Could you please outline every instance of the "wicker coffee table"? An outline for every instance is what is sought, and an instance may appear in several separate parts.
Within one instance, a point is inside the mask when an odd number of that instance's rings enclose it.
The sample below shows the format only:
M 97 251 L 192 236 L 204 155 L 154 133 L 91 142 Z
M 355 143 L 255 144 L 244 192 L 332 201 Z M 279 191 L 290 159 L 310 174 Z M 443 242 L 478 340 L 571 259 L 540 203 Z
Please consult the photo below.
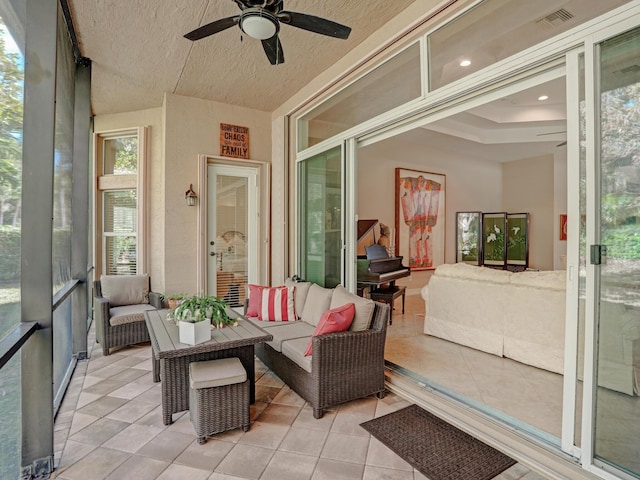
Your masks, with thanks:
M 254 344 L 272 340 L 272 335 L 255 325 L 233 310 L 229 310 L 230 316 L 238 318 L 238 325 L 212 330 L 212 340 L 192 346 L 180 343 L 178 329 L 173 320 L 167 320 L 168 310 L 145 311 L 145 319 L 153 350 L 153 371 L 154 381 L 161 381 L 163 420 L 165 425 L 172 424 L 172 414 L 189 409 L 189 362 L 231 357 L 238 357 L 242 363 L 250 380 L 250 402 L 255 402 L 255 371 Z

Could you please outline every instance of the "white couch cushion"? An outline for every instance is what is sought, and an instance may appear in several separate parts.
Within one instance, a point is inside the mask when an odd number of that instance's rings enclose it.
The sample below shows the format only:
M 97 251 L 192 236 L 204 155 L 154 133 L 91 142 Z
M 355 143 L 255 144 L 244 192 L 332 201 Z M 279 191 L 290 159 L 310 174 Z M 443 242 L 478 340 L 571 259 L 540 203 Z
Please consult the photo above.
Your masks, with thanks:
M 355 303 L 355 315 L 352 323 L 349 329 L 351 331 L 360 331 L 369 329 L 375 305 L 373 300 L 361 297 L 354 294 L 345 289 L 341 284 L 335 287 L 331 300 L 330 307 L 332 309 L 351 303 Z
M 266 342 L 276 351 L 281 352 L 282 342 L 292 339 L 304 337 L 309 337 L 313 334 L 315 327 L 304 321 L 299 321 L 297 322 L 284 322 L 280 325 L 269 328 L 268 333 L 273 334 L 273 340 Z
M 312 355 L 305 356 L 304 353 L 311 337 L 303 337 L 295 339 L 289 340 L 282 342 L 282 354 L 284 355 L 306 371 L 311 373 L 312 365 Z
M 334 291 L 333 289 L 324 288 L 314 283 L 310 287 L 307 295 L 303 311 L 302 312 L 301 319 L 315 327 L 319 322 L 322 315 L 325 311 L 329 309 Z
M 136 305 L 127 305 L 110 308 L 109 312 L 110 316 L 109 321 L 109 325 L 114 326 L 121 325 L 145 320 L 144 316 L 144 312 L 148 310 L 156 310 L 151 304 L 138 304 Z
M 313 282 L 295 282 L 288 277 L 285 281 L 285 286 L 295 286 L 295 308 L 298 315 L 301 319 L 304 307 L 309 290 Z
M 126 305 L 149 303 L 149 276 L 145 274 L 143 275 L 102 275 L 100 279 L 102 293 L 103 297 L 108 298 L 111 307 Z

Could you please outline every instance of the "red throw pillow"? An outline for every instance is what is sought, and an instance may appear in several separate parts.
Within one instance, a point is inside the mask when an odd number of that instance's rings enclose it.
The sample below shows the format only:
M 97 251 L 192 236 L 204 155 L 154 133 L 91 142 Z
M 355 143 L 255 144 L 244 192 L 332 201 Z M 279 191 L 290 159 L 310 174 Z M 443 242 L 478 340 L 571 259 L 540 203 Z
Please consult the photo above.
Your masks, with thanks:
M 295 303 L 294 298 L 295 286 L 288 287 L 283 286 L 268 288 L 262 288 L 261 293 L 261 301 L 257 316 L 259 320 L 266 321 L 297 321 L 297 316 L 295 310 Z
M 249 291 L 249 301 L 247 311 L 245 315 L 248 317 L 257 317 L 260 309 L 262 296 L 262 290 L 269 287 L 250 284 L 248 285 Z
M 313 334 L 313 336 L 336 332 L 340 332 L 348 330 L 355 316 L 355 303 L 348 303 L 341 306 L 324 312 Z M 312 339 L 310 339 L 303 356 L 308 356 L 312 354 Z

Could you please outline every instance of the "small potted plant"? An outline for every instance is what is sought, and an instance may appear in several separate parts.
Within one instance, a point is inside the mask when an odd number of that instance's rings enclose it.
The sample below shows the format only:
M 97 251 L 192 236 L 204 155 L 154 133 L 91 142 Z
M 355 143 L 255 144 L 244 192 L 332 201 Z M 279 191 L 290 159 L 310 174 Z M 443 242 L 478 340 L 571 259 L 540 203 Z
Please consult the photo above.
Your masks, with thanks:
M 211 337 L 211 327 L 220 328 L 226 325 L 238 324 L 236 320 L 230 318 L 227 312 L 227 303 L 223 300 L 215 296 L 211 296 L 197 295 L 199 296 L 184 297 L 173 311 L 173 317 L 178 323 L 181 342 L 193 345 L 209 340 Z
M 180 293 L 178 294 L 170 294 L 172 295 L 163 294 L 161 297 L 163 302 L 163 306 L 172 310 L 173 311 L 181 302 L 187 295 Z

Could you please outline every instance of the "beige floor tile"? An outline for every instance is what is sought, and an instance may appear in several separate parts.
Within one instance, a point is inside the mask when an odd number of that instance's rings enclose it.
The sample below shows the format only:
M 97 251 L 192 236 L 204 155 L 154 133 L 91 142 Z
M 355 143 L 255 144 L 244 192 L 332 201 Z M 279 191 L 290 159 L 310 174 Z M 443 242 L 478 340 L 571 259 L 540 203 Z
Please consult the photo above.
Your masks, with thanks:
M 133 455 L 122 464 L 109 475 L 106 480 L 153 480 L 157 479 L 159 475 L 169 467 L 170 463 L 156 459 L 142 456 Z
M 370 436 L 357 436 L 338 433 L 330 432 L 325 442 L 321 455 L 322 458 L 364 465 L 366 458 L 370 440 Z
M 205 480 L 209 478 L 211 472 L 183 465 L 172 464 L 158 476 L 158 480 Z
M 367 465 L 364 471 L 363 480 L 413 480 L 414 478 L 413 470 L 408 471 L 404 470 L 395 470 L 387 468 Z
M 374 418 L 375 411 L 370 413 L 350 413 L 342 410 L 337 413 L 330 430 L 333 433 L 339 433 L 351 435 L 368 436 L 368 432 L 361 427 L 360 424 Z
M 161 383 L 154 383 L 151 387 L 139 395 L 135 397 L 135 399 L 141 401 L 154 404 L 155 405 L 160 405 L 162 397 L 161 396 Z
M 98 420 L 100 417 L 95 416 L 93 415 L 89 415 L 78 412 L 76 412 L 73 418 L 72 423 L 70 427 L 69 435 L 72 435 Z
M 208 439 L 206 443 L 201 445 L 197 443 L 193 443 L 178 456 L 174 462 L 175 463 L 213 472 L 222 460 L 230 451 L 234 447 L 234 443 L 216 440 L 212 439 Z
M 284 382 L 271 371 L 264 371 L 260 378 L 256 380 L 256 385 L 270 386 L 280 388 L 284 386 Z
M 134 425 L 130 425 L 107 441 L 102 445 L 105 447 L 130 453 L 134 453 L 153 439 L 156 435 L 160 434 L 163 430 L 158 428 L 132 424 Z
M 266 469 L 259 479 L 264 480 L 306 480 L 311 478 L 317 461 L 317 457 L 310 456 L 287 452 L 277 451 L 273 456 Z
M 322 418 L 318 419 L 314 418 L 313 414 L 313 410 L 311 406 L 305 405 L 292 425 L 296 427 L 317 430 L 329 431 L 331 428 L 337 414 L 337 410 L 333 409 L 324 411 Z
M 60 461 L 59 468 L 63 471 L 77 462 L 97 447 L 93 445 L 88 444 L 67 439 L 65 447 Z
M 60 473 L 60 478 L 67 480 L 103 480 L 112 472 L 128 459 L 130 455 L 126 453 L 100 447 L 95 449 L 67 469 Z
M 114 419 L 124 421 L 129 423 L 133 423 L 143 417 L 155 408 L 154 404 L 133 400 L 132 400 L 127 402 L 120 407 L 105 416 Z
M 319 458 L 316 468 L 312 477 L 312 480 L 352 480 L 362 478 L 364 471 L 364 465 L 341 462 L 323 458 Z
M 123 386 L 128 382 L 124 381 L 118 381 L 110 379 L 105 379 L 100 382 L 95 384 L 88 388 L 84 388 L 84 392 L 89 393 L 103 395 L 107 395 L 113 391 Z
M 134 423 L 138 424 L 166 428 L 163 422 L 162 410 L 161 406 L 157 406 L 146 415 L 141 418 Z
M 274 403 L 270 403 L 267 407 L 258 417 L 258 421 L 272 424 L 290 426 L 294 422 L 301 410 L 302 406 L 283 405 Z
M 128 399 L 129 400 L 137 397 L 153 387 L 153 384 L 139 383 L 131 382 L 133 383 L 128 383 L 110 393 L 109 396 L 120 398 Z
M 287 386 L 285 385 L 278 393 L 273 400 L 272 403 L 285 404 L 287 405 L 302 406 L 305 404 L 305 400 Z
M 79 442 L 97 446 L 102 444 L 126 428 L 129 424 L 121 421 L 104 418 L 100 418 L 83 429 L 71 436 L 70 439 Z
M 308 455 L 312 455 L 318 457 L 321 453 L 328 435 L 328 431 L 318 430 L 314 430 L 303 428 L 291 427 L 279 447 L 279 450 L 284 451 Z
M 85 406 L 95 401 L 103 396 L 102 394 L 94 394 L 83 391 L 79 396 L 75 406 L 76 412 Z
M 216 468 L 215 472 L 221 473 L 247 479 L 258 479 L 268 464 L 275 452 L 274 450 L 264 448 L 251 445 L 236 444 L 229 453 Z
M 263 447 L 274 450 L 278 447 L 289 430 L 289 426 L 265 423 L 258 420 L 252 424 L 249 431 L 245 433 L 238 441 L 238 443 Z
M 191 436 L 180 433 L 164 430 L 138 450 L 136 454 L 146 456 L 169 462 L 171 462 L 181 454 L 189 445 L 195 441 L 195 436 Z

